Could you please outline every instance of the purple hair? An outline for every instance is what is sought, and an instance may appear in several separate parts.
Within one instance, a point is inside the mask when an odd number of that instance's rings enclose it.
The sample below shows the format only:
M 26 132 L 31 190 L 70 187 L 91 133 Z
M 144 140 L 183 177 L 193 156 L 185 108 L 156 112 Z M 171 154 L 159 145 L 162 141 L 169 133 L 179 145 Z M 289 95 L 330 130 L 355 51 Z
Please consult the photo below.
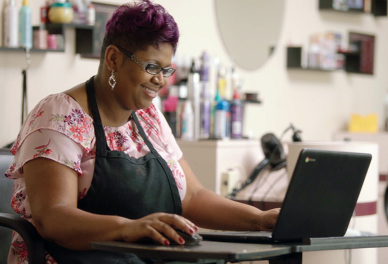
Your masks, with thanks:
M 133 53 L 139 50 L 144 50 L 150 45 L 157 47 L 162 43 L 167 43 L 171 44 L 175 54 L 179 38 L 179 32 L 177 24 L 173 18 L 161 5 L 151 3 L 150 0 L 142 0 L 141 2 L 124 4 L 117 8 L 110 19 L 107 21 L 106 26 L 105 35 L 101 51 L 101 58 L 104 58 L 105 49 L 110 45 L 119 45 Z

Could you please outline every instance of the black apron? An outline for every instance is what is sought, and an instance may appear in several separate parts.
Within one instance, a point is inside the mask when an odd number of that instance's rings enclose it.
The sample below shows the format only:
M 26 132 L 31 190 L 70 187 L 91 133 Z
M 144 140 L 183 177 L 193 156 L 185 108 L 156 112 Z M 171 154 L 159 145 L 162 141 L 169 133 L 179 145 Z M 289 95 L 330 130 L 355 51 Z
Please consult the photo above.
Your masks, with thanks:
M 137 219 L 156 212 L 162 212 L 181 215 L 182 211 L 182 206 L 179 194 L 173 175 L 166 162 L 153 147 L 147 138 L 133 110 L 131 116 L 137 127 L 141 136 L 151 152 L 138 159 L 131 157 L 120 151 L 111 151 L 107 144 L 103 126 L 101 122 L 94 91 L 93 76 L 86 84 L 87 97 L 92 116 L 96 139 L 96 156 L 94 173 L 90 189 L 88 190 L 87 195 L 78 202 L 78 208 L 88 212 L 104 215 L 116 215 L 132 219 Z M 76 251 L 67 249 L 51 242 L 45 241 L 45 247 L 47 251 L 59 264 L 68 263 L 74 264 L 79 263 L 141 263 L 142 261 L 133 254 L 113 253 L 102 251 Z

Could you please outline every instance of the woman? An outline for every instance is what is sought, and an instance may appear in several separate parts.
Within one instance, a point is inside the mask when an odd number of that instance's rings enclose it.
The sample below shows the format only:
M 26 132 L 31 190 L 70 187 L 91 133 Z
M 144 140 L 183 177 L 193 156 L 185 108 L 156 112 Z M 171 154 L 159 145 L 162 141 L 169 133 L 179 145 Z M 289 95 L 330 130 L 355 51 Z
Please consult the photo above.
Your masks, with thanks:
M 172 227 L 178 228 L 190 234 L 198 230 L 197 226 L 214 229 L 233 230 L 271 230 L 278 216 L 278 209 L 263 212 L 253 207 L 231 201 L 207 190 L 198 182 L 182 154 L 161 112 L 151 102 L 175 70 L 171 66 L 171 59 L 175 52 L 179 36 L 178 28 L 172 17 L 159 5 L 144 1 L 119 7 L 107 23 L 98 73 L 89 80 L 63 93 L 51 95 L 42 100 L 28 116 L 11 151 L 15 156 L 14 162 L 6 173 L 7 177 L 15 179 L 15 187 L 12 199 L 12 208 L 31 222 L 46 241 L 47 263 L 100 263 L 116 263 L 141 262 L 136 256 L 94 251 L 89 251 L 89 241 L 115 240 L 136 241 L 148 238 L 167 246 L 173 241 L 179 244 L 186 243 Z M 8 263 L 26 263 L 26 249 L 21 237 L 15 233 L 11 247 Z

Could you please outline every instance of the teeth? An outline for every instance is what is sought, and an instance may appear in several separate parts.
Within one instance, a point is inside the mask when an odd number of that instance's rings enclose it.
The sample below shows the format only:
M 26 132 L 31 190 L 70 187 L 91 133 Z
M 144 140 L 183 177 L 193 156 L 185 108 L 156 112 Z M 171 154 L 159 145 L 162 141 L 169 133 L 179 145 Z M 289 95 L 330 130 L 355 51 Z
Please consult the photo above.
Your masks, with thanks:
M 144 86 L 142 86 L 146 91 L 152 93 L 156 93 L 156 92 Z

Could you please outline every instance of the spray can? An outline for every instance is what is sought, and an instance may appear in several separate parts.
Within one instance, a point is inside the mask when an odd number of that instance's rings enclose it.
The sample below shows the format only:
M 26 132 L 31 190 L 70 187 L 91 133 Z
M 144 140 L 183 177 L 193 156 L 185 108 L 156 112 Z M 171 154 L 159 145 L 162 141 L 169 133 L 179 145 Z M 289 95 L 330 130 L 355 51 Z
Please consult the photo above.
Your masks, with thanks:
M 18 10 L 15 3 L 15 0 L 10 0 L 5 7 L 3 13 L 4 20 L 3 35 L 3 45 L 6 47 L 18 47 Z
M 230 137 L 233 138 L 241 138 L 242 136 L 242 105 L 237 89 L 234 92 L 233 96 L 233 100 L 231 101 L 230 108 Z
M 33 48 L 32 47 L 32 13 L 31 9 L 29 5 L 29 0 L 23 0 L 22 7 L 20 8 L 19 23 L 19 36 L 20 46 L 29 49 Z
M 220 94 L 219 90 L 217 88 L 216 93 L 214 100 L 211 105 L 211 109 L 210 126 L 210 133 L 212 137 L 216 137 L 215 129 L 216 117 L 216 108 L 218 103 L 222 100 Z
M 211 100 L 209 75 L 210 73 L 210 58 L 208 54 L 204 51 L 201 56 L 201 66 L 199 71 L 200 77 L 201 86 L 200 107 L 200 133 L 199 138 L 210 138 L 210 130 Z
M 211 109 L 212 105 L 208 83 L 203 83 L 201 96 L 200 111 L 201 122 L 200 127 L 200 138 L 209 138 L 210 136 L 211 115 Z
M 194 114 L 191 102 L 192 101 L 188 100 L 185 103 L 183 111 L 181 117 L 181 122 L 182 126 L 181 137 L 184 140 L 190 140 L 194 139 Z
M 215 114 L 215 137 L 223 139 L 228 138 L 229 133 L 228 129 L 229 125 L 229 105 L 228 101 L 224 100 L 222 100 L 217 104 Z
M 199 138 L 200 128 L 200 77 L 198 69 L 196 65 L 195 60 L 193 60 L 192 63 L 188 77 L 187 87 L 188 89 L 188 98 L 192 103 L 194 114 L 194 138 L 197 139 Z

